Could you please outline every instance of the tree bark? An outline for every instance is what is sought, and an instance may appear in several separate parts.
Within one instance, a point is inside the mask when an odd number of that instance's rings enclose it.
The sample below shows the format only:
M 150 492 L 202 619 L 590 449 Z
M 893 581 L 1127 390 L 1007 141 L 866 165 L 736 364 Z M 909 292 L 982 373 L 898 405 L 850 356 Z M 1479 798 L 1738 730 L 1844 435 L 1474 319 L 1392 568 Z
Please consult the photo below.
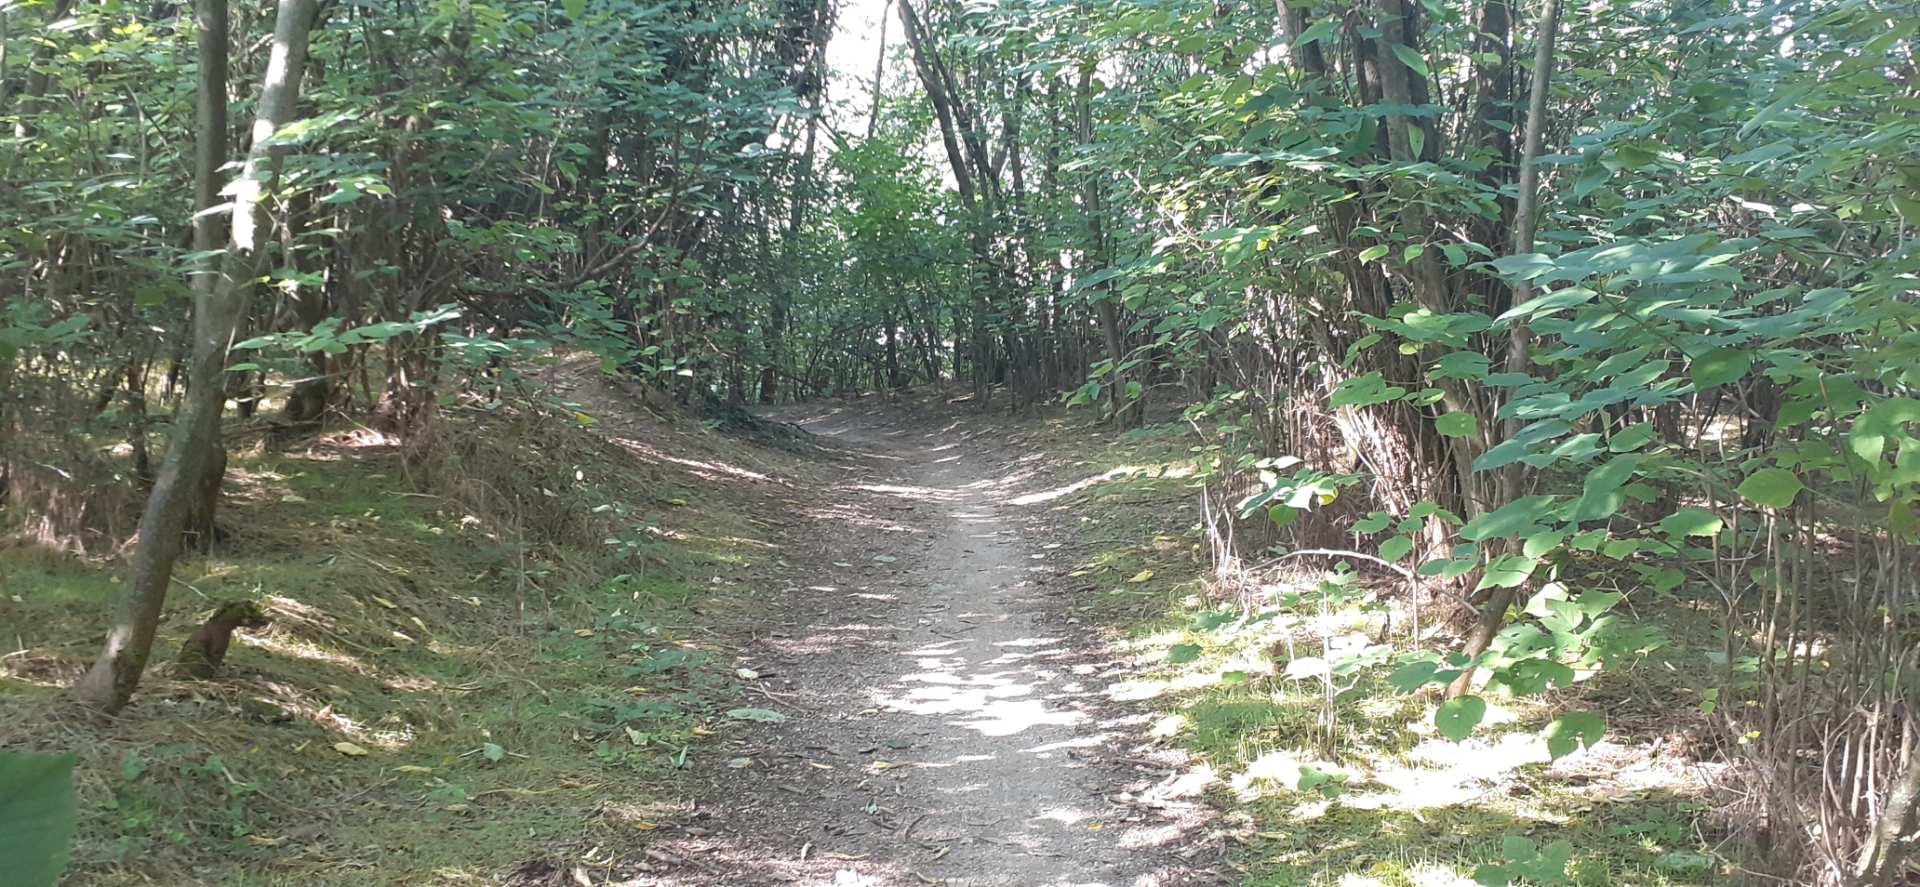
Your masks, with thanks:
M 1920 826 L 1920 751 L 1909 752 L 1909 760 L 1898 781 L 1889 790 L 1880 819 L 1875 825 L 1859 855 L 1854 880 L 1855 887 L 1887 887 L 1902 870 L 1908 843 L 1902 839 Z
M 99 658 L 72 690 L 80 703 L 112 714 L 125 706 L 138 686 L 151 652 L 174 566 L 183 546 L 182 529 L 195 499 L 224 455 L 218 431 L 226 387 L 222 384 L 227 350 L 262 264 L 267 221 L 261 205 L 265 180 L 283 152 L 270 144 L 271 137 L 295 117 L 310 35 L 318 16 L 316 0 L 279 0 L 271 50 L 252 131 L 252 142 L 242 172 L 232 185 L 233 209 L 226 250 L 216 274 L 205 265 L 194 272 L 194 323 L 188 397 L 172 430 L 169 448 L 142 517 L 122 612 L 107 636 Z M 199 121 L 203 124 L 224 117 L 224 73 L 226 0 L 199 0 L 195 8 L 200 37 Z M 218 192 L 211 184 L 217 169 L 216 134 L 203 130 L 198 138 L 210 141 L 196 154 L 197 199 Z
M 882 93 L 886 59 L 888 7 L 893 0 L 885 0 L 880 16 L 879 23 L 878 47 L 870 106 L 870 111 L 866 135 L 869 140 L 875 138 L 882 101 Z
M 1525 255 L 1533 251 L 1538 209 L 1538 159 L 1543 148 L 1546 110 L 1554 56 L 1554 46 L 1560 9 L 1560 0 L 1545 0 L 1539 24 L 1523 151 L 1520 160 L 1519 193 L 1513 228 L 1512 255 Z M 1483 605 L 1461 651 L 1473 658 L 1484 652 L 1503 625 L 1506 611 L 1516 597 L 1517 587 L 1495 588 Z M 1522 372 L 1529 362 L 1530 331 L 1524 318 L 1512 322 L 1502 369 L 1506 372 Z M 1495 481 L 1495 505 L 1514 499 L 1523 481 L 1522 466 L 1518 462 L 1503 469 Z M 1463 696 L 1470 688 L 1475 670 L 1471 665 L 1449 686 L 1449 697 Z M 1523 280 L 1514 285 L 1514 304 L 1521 304 L 1532 297 L 1532 283 Z M 1508 436 L 1518 431 L 1518 421 L 1509 419 L 1504 430 Z

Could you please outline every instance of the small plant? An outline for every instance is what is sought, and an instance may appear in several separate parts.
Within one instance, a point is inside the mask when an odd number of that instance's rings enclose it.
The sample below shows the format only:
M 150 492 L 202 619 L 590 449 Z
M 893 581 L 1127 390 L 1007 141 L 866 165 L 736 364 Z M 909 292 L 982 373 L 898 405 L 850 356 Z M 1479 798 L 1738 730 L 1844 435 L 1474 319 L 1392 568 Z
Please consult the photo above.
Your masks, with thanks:
M 1543 847 L 1530 839 L 1519 835 L 1508 835 L 1502 839 L 1502 855 L 1505 861 L 1497 864 L 1483 864 L 1475 869 L 1474 881 L 1486 887 L 1505 887 L 1516 884 L 1561 885 L 1570 883 L 1566 869 L 1573 853 L 1573 845 L 1565 839 L 1555 840 Z

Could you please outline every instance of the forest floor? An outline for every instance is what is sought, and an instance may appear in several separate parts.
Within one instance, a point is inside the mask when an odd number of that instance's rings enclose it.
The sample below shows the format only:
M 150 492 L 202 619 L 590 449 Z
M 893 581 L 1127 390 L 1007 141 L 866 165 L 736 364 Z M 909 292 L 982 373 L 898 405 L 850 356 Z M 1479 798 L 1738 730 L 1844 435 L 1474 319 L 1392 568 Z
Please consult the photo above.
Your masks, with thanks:
M 1320 755 L 1318 691 L 1277 674 L 1275 636 L 1251 634 L 1228 643 L 1194 628 L 1222 610 L 1194 526 L 1189 440 L 1175 422 L 1114 436 L 1077 412 L 1005 417 L 924 392 L 894 400 L 873 396 L 700 421 L 575 361 L 557 368 L 547 393 L 575 416 L 486 417 L 444 429 L 440 472 L 414 477 L 393 445 L 359 430 L 239 453 L 230 471 L 229 539 L 188 564 L 161 644 L 169 652 L 210 602 L 238 594 L 263 599 L 275 623 L 241 634 L 221 680 L 187 681 L 160 665 L 130 713 L 107 725 L 68 712 L 57 691 L 86 664 L 114 586 L 114 563 L 17 547 L 0 551 L 0 615 L 10 647 L 0 665 L 0 746 L 76 750 L 83 817 L 72 883 L 659 885 L 1154 887 L 1161 885 L 1462 885 L 1520 838 L 1572 841 L 1568 884 L 1713 884 L 1714 836 L 1703 824 L 1706 773 L 1672 740 L 1688 702 L 1657 681 L 1581 690 L 1611 718 L 1607 742 L 1554 763 L 1536 746 L 1546 706 L 1500 706 L 1487 733 L 1457 745 L 1431 736 L 1428 700 L 1388 693 L 1339 700 L 1340 758 Z M 1305 772 L 1331 773 L 1341 791 L 1299 784 Z M 1176 643 L 1204 651 L 1176 665 L 1167 654 Z

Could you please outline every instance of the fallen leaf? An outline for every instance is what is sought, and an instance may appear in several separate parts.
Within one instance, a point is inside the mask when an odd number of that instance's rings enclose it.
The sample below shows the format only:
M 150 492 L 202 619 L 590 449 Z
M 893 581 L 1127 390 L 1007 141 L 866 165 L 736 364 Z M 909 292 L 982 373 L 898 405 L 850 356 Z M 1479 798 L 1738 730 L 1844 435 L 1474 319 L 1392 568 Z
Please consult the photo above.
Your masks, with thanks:
M 342 741 L 334 743 L 333 748 L 340 753 L 348 756 L 357 757 L 369 755 L 369 750 L 351 742 Z
M 432 768 L 418 765 L 400 765 L 394 768 L 395 772 L 424 774 L 432 772 Z
M 1154 572 L 1150 569 L 1143 570 L 1126 580 L 1129 583 L 1143 583 L 1153 578 Z
M 728 761 L 728 767 L 735 769 L 744 769 L 752 766 L 754 762 L 751 758 L 745 757 L 737 757 Z
M 735 719 L 774 723 L 785 721 L 788 717 L 780 712 L 762 708 L 737 708 L 727 712 L 728 716 Z
M 388 609 L 396 609 L 397 605 L 390 600 L 379 596 L 374 596 L 372 599 L 378 604 Z
M 584 628 L 575 630 L 574 634 L 578 637 L 584 638 L 593 637 L 595 634 L 594 630 Z
M 755 680 L 761 676 L 758 672 L 749 668 L 740 668 L 735 671 L 736 676 L 743 680 Z

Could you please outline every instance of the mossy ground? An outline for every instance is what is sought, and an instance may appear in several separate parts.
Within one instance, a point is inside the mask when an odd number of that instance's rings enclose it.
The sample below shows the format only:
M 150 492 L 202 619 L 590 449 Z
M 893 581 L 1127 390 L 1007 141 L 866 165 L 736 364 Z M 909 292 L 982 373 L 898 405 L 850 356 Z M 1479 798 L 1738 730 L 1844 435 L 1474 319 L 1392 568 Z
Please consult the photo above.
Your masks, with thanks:
M 132 708 L 109 724 L 70 709 L 61 691 L 94 653 L 120 587 L 120 565 L 22 546 L 0 551 L 0 620 L 9 657 L 0 666 L 0 747 L 75 750 L 82 820 L 69 876 L 74 884 L 495 884 L 527 871 L 590 867 L 603 847 L 629 850 L 681 806 L 672 778 L 705 737 L 729 728 L 721 713 L 740 697 L 728 651 L 712 627 L 756 612 L 770 545 L 761 515 L 773 485 L 714 482 L 709 469 L 759 476 L 777 466 L 806 471 L 793 457 L 728 440 L 691 422 L 622 432 L 668 458 L 654 458 L 552 416 L 508 428 L 492 420 L 448 424 L 446 435 L 478 435 L 519 470 L 473 459 L 444 484 L 412 476 L 396 447 L 350 431 L 233 456 L 221 522 L 229 537 L 180 566 L 151 672 Z M 218 680 L 185 681 L 168 664 L 187 632 L 220 600 L 258 599 L 274 619 L 268 628 L 240 632 Z M 571 514 L 562 533 L 540 515 Z M 499 495 L 462 498 L 478 482 Z

